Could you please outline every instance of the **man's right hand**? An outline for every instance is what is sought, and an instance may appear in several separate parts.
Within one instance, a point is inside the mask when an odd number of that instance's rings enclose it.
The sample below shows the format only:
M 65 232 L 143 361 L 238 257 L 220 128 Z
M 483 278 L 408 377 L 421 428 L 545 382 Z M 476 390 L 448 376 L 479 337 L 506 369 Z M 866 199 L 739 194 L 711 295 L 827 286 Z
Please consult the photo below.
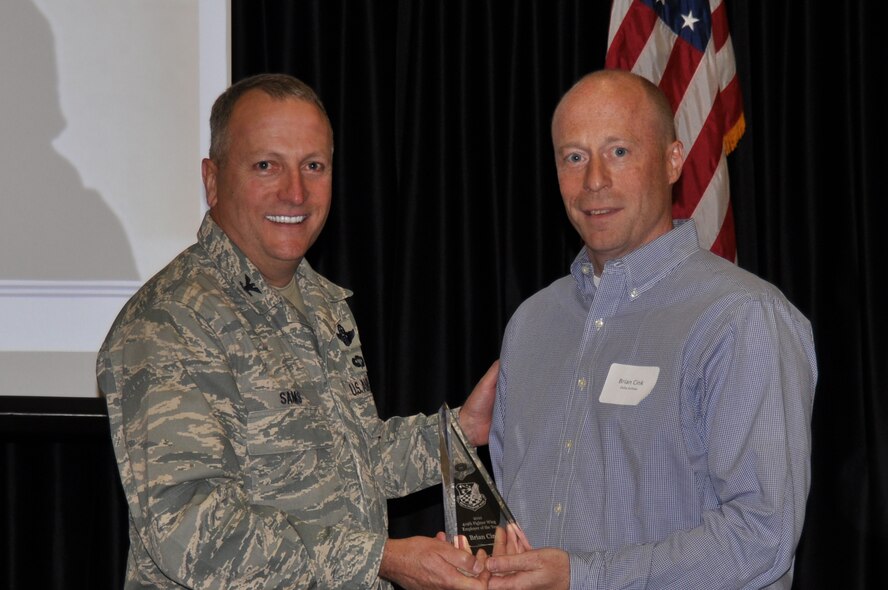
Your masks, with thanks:
M 418 536 L 404 539 L 387 539 L 385 546 L 379 576 L 397 584 L 407 590 L 424 589 L 471 590 L 486 590 L 489 575 L 485 570 L 485 556 L 480 551 L 477 559 L 469 552 L 455 547 L 445 541 L 429 537 Z M 461 572 L 470 572 L 473 577 Z

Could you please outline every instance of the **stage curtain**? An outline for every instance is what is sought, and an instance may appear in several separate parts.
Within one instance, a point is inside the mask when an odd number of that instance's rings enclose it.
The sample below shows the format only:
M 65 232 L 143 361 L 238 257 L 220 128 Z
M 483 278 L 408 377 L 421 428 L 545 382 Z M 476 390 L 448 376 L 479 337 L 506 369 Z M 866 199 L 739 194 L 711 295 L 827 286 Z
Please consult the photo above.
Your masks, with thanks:
M 549 131 L 551 113 L 560 95 L 582 74 L 604 65 L 610 5 L 605 1 L 384 0 L 232 0 L 232 77 L 236 80 L 256 72 L 275 71 L 292 73 L 317 88 L 329 111 L 335 132 L 334 205 L 325 231 L 307 258 L 324 274 L 356 292 L 352 304 L 358 320 L 376 398 L 383 416 L 435 411 L 443 400 L 457 406 L 497 354 L 504 325 L 520 301 L 564 273 L 581 243 L 564 215 L 557 187 Z M 821 374 L 813 417 L 813 481 L 805 529 L 797 557 L 795 588 L 873 588 L 888 578 L 888 443 L 886 310 L 876 282 L 886 269 L 881 225 L 886 218 L 886 193 L 882 180 L 886 122 L 884 4 L 873 0 L 817 6 L 803 2 L 726 1 L 749 128 L 729 160 L 740 265 L 775 283 L 813 321 Z M 432 534 L 441 528 L 440 490 L 434 488 L 392 504 L 391 535 Z
M 7 590 L 70 590 L 74 589 L 117 590 L 123 586 L 128 546 L 127 525 L 127 507 L 121 486 L 113 453 L 104 399 L 0 396 L 0 566 L 0 588 Z

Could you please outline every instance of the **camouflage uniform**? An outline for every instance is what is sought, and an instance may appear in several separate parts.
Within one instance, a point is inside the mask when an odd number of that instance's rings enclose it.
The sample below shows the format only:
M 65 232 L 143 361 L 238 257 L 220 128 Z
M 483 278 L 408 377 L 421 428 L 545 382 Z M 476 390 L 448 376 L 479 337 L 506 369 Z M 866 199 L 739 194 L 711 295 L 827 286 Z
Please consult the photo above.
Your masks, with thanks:
M 310 318 L 306 318 L 279 295 L 207 215 L 198 234 L 198 241 L 146 284 L 121 311 L 98 355 L 97 370 L 100 389 L 106 396 L 115 451 L 130 510 L 130 549 L 126 588 L 390 588 L 377 577 L 387 530 L 386 498 L 400 496 L 441 481 L 437 457 L 437 416 L 379 420 L 369 386 L 358 335 L 346 298 L 352 294 L 324 279 L 303 260 L 296 274 Z

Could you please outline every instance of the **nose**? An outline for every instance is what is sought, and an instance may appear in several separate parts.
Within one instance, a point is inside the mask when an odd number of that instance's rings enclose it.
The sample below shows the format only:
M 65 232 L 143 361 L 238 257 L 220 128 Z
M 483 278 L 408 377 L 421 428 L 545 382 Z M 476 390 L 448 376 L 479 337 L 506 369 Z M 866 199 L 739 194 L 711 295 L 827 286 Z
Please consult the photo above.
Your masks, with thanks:
M 279 199 L 295 204 L 300 204 L 304 203 L 307 196 L 307 192 L 303 180 L 301 171 L 298 168 L 285 175 L 283 183 L 279 192 Z
M 591 157 L 584 173 L 584 189 L 594 192 L 597 192 L 605 188 L 609 187 L 611 182 L 608 170 L 600 158 Z

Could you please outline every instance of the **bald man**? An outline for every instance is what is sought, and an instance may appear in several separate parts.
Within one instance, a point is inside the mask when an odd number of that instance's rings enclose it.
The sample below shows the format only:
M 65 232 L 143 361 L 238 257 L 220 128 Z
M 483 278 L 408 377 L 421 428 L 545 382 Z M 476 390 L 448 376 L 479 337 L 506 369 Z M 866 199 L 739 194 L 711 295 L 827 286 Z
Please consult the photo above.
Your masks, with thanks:
M 560 100 L 551 125 L 559 184 L 567 215 L 584 243 L 568 274 L 524 302 L 510 321 L 504 337 L 490 445 L 496 481 L 534 548 L 489 559 L 490 589 L 743 588 L 790 588 L 794 552 L 801 532 L 810 478 L 810 419 L 817 373 L 811 328 L 807 319 L 773 286 L 699 246 L 694 221 L 672 219 L 672 188 L 682 172 L 684 148 L 676 138 L 671 107 L 662 92 L 646 79 L 623 71 L 598 71 L 583 78 Z

